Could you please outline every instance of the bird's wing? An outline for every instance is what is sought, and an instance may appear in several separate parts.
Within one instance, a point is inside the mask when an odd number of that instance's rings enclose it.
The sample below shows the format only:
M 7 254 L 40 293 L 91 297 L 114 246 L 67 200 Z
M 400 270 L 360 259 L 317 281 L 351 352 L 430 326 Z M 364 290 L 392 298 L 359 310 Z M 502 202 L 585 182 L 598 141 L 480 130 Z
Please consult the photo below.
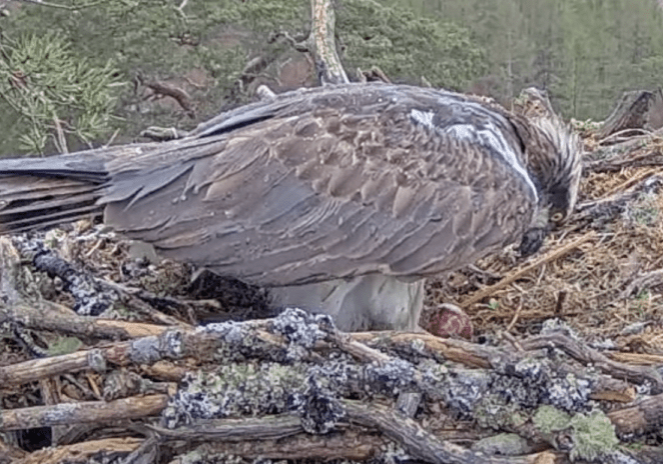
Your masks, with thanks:
M 425 275 L 455 269 L 519 239 L 530 223 L 537 204 L 536 189 L 523 166 L 522 148 L 513 128 L 505 118 L 456 94 L 400 86 L 356 85 L 299 93 L 285 105 L 281 100 L 251 107 L 252 117 L 179 146 L 177 162 L 154 162 L 154 170 L 131 169 L 127 166 L 144 166 L 157 159 L 153 153 L 111 166 L 111 180 L 106 196 L 106 221 L 128 235 L 154 243 L 166 256 L 207 266 L 219 272 L 266 286 L 299 284 L 375 272 L 399 276 Z

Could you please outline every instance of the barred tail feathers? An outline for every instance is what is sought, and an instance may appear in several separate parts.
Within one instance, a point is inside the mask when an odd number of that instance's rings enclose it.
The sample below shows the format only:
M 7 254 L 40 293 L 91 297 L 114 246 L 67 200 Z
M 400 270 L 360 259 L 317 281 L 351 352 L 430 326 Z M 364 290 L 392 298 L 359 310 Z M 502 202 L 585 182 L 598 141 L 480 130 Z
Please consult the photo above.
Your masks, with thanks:
M 101 162 L 87 162 L 77 157 L 65 157 L 37 159 L 16 159 L 0 160 L 0 233 L 18 232 L 57 226 L 61 224 L 100 215 L 104 207 L 97 204 L 100 194 L 101 185 L 106 181 L 107 176 Z

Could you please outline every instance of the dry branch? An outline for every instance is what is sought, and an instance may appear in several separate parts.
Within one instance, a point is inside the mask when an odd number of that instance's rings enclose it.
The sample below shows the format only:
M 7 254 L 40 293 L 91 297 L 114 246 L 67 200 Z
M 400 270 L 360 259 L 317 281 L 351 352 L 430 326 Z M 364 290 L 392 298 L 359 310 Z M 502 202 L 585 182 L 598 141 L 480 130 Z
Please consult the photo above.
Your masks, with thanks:
M 627 436 L 633 434 L 642 434 L 650 431 L 659 426 L 663 423 L 663 395 L 659 395 L 642 400 L 633 406 L 613 411 L 607 415 L 615 426 L 618 433 Z
M 379 430 L 386 436 L 403 446 L 410 455 L 423 461 L 438 464 L 529 464 L 535 461 L 528 457 L 490 457 L 441 440 L 424 429 L 415 421 L 384 406 L 374 405 L 368 406 L 355 402 L 345 401 L 344 405 L 348 418 L 352 422 Z
M 59 333 L 85 337 L 118 340 L 143 337 L 153 335 L 158 335 L 164 332 L 169 327 L 150 324 L 117 320 L 102 319 L 91 316 L 79 316 L 68 308 L 59 305 L 45 300 L 35 303 L 33 307 L 25 303 L 12 306 L 0 305 L 0 324 L 7 323 L 13 323 L 28 329 L 54 331 Z
M 301 435 L 275 440 L 264 440 L 233 442 L 210 441 L 195 449 L 204 456 L 212 458 L 221 454 L 239 456 L 250 459 L 266 458 L 276 460 L 317 460 L 325 462 L 333 460 L 366 461 L 378 457 L 387 446 L 388 442 L 373 432 L 353 431 L 347 431 L 343 433 L 335 433 L 321 436 Z
M 151 97 L 155 98 L 171 97 L 176 101 L 189 117 L 194 118 L 195 116 L 195 110 L 192 99 L 186 91 L 172 84 L 154 79 L 147 79 L 140 75 L 137 75 L 136 78 L 138 82 L 153 91 Z
M 319 81 L 324 84 L 335 84 L 348 83 L 349 80 L 343 68 L 336 50 L 335 41 L 335 17 L 334 10 L 331 4 L 331 0 L 311 0 L 312 4 L 312 27 L 313 45 Z
M 560 258 L 581 245 L 595 238 L 597 234 L 590 232 L 585 235 L 577 239 L 570 243 L 565 244 L 547 253 L 533 262 L 511 273 L 494 285 L 487 287 L 478 291 L 461 303 L 462 308 L 466 308 L 481 301 L 497 291 L 507 286 L 548 262 L 553 261 Z
M 119 420 L 127 420 L 152 417 L 158 415 L 166 405 L 168 400 L 167 395 L 152 395 L 148 396 L 128 398 L 108 402 L 100 401 L 80 403 L 63 403 L 56 405 L 34 407 L 0 411 L 0 430 L 6 431 L 11 430 L 68 425 L 75 423 L 101 423 Z
M 38 450 L 19 460 L 12 461 L 12 464 L 59 464 L 65 462 L 81 462 L 81 460 L 87 460 L 102 452 L 109 453 L 130 453 L 137 449 L 144 440 L 137 438 L 124 437 L 126 438 L 110 438 L 98 440 L 92 440 L 70 445 Z
M 660 147 L 651 147 L 642 152 L 639 151 L 653 141 L 658 141 L 662 140 L 660 135 L 652 135 L 647 137 L 635 138 L 630 138 L 625 142 L 612 146 L 608 149 L 601 149 L 594 153 L 595 160 L 585 162 L 583 168 L 584 172 L 619 172 L 626 168 L 658 167 L 663 166 L 663 154 Z
M 625 378 L 633 382 L 640 384 L 647 382 L 651 383 L 657 393 L 663 391 L 663 380 L 657 370 L 652 368 L 639 366 L 632 366 L 614 361 L 597 351 L 578 341 L 566 336 L 559 334 L 552 334 L 548 335 L 539 335 L 526 340 L 522 341 L 522 347 L 527 350 L 533 350 L 543 348 L 556 348 L 563 351 L 575 359 L 588 365 L 593 365 L 603 372 L 617 378 Z

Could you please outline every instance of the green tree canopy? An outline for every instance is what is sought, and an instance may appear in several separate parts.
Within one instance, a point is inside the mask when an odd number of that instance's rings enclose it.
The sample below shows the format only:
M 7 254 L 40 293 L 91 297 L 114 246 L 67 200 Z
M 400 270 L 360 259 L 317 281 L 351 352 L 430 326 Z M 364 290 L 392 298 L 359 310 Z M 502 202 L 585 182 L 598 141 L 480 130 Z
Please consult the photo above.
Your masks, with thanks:
M 23 4 L 0 22 L 4 53 L 0 66 L 5 77 L 24 72 L 27 85 L 20 91 L 10 86 L 9 98 L 0 99 L 0 121 L 7 129 L 0 145 L 2 153 L 15 153 L 19 148 L 33 153 L 60 151 L 54 118 L 62 122 L 71 149 L 81 148 L 81 143 L 107 142 L 115 129 L 120 133 L 116 141 L 129 141 L 149 125 L 190 127 L 225 107 L 239 75 L 250 60 L 257 57 L 270 57 L 270 67 L 263 73 L 275 75 L 283 63 L 299 54 L 287 43 L 273 39 L 278 31 L 300 39 L 309 31 L 310 2 L 303 0 L 203 0 L 181 4 L 168 0 L 109 0 L 97 3 L 86 0 L 60 0 L 59 4 L 68 8 L 55 8 L 34 4 Z M 435 85 L 459 89 L 484 71 L 482 51 L 472 41 L 466 29 L 437 19 L 421 18 L 407 8 L 384 6 L 372 0 L 340 0 L 337 9 L 337 35 L 344 48 L 343 59 L 349 71 L 379 66 L 394 80 L 417 82 L 422 75 Z M 195 106 L 196 119 L 190 119 L 174 105 L 156 105 L 145 101 L 146 94 L 138 77 L 170 82 L 187 91 Z M 18 104 L 16 98 L 29 99 L 30 105 Z M 28 67 L 16 64 L 28 55 Z M 194 83 L 193 71 L 205 78 Z
M 508 99 L 525 87 L 534 85 L 548 90 L 561 111 L 566 117 L 604 119 L 625 90 L 652 90 L 663 85 L 661 74 L 663 59 L 663 6 L 654 0 L 386 0 L 388 4 L 408 5 L 420 15 L 452 21 L 469 29 L 473 39 L 487 50 L 489 92 L 498 99 Z

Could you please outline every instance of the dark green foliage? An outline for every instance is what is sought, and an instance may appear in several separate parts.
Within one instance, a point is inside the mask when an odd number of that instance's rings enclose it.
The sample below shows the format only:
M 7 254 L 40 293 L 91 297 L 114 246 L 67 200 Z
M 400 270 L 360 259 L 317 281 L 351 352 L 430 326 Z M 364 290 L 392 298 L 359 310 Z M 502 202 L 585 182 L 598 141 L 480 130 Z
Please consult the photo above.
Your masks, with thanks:
M 344 63 L 348 72 L 353 73 L 357 67 L 366 69 L 377 65 L 391 78 L 397 81 L 408 81 L 412 83 L 419 83 L 422 76 L 435 86 L 453 89 L 459 89 L 471 80 L 480 76 L 485 70 L 484 53 L 471 40 L 467 29 L 440 20 L 424 18 L 407 9 L 386 7 L 372 0 L 343 0 L 337 9 L 337 34 L 341 42 L 345 45 L 344 56 Z
M 277 85 L 278 71 L 285 62 L 302 56 L 283 41 L 273 41 L 275 32 L 283 31 L 294 37 L 304 37 L 309 30 L 309 0 L 191 0 L 179 11 L 180 0 L 108 0 L 98 3 L 87 0 L 59 0 L 59 4 L 80 9 L 62 9 L 24 2 L 0 20 L 0 92 L 1 154 L 15 154 L 22 150 L 34 153 L 58 151 L 56 119 L 71 151 L 92 143 L 106 143 L 117 129 L 116 143 L 134 140 L 141 130 L 151 125 L 188 129 L 231 104 L 242 103 L 250 94 L 236 82 L 248 62 L 257 57 L 265 57 L 270 66 L 259 72 L 261 81 Z M 651 89 L 661 84 L 660 71 L 663 64 L 663 18 L 654 1 L 646 0 L 336 0 L 337 36 L 344 65 L 352 77 L 358 68 L 366 70 L 378 65 L 393 81 L 419 84 L 422 76 L 435 86 L 488 93 L 503 100 L 513 97 L 525 86 L 536 85 L 547 89 L 566 117 L 603 119 L 625 89 Z M 168 83 L 189 93 L 195 118 L 170 97 L 147 101 L 151 93 L 136 77 Z M 30 73 L 29 85 L 21 89 L 17 85 L 23 72 Z
M 235 86 L 237 79 L 247 63 L 255 57 L 267 57 L 271 64 L 263 74 L 273 76 L 276 68 L 295 53 L 288 44 L 272 40 L 275 32 L 285 32 L 294 37 L 304 37 L 310 28 L 310 2 L 302 0 L 202 0 L 188 3 L 180 12 L 178 2 L 163 0 L 109 0 L 86 7 L 87 0 L 61 0 L 59 4 L 80 8 L 72 10 L 24 4 L 1 23 L 6 45 L 20 37 L 49 44 L 49 50 L 61 48 L 59 53 L 49 53 L 52 61 L 39 74 L 44 80 L 56 81 L 70 75 L 80 85 L 76 93 L 57 85 L 43 95 L 35 84 L 26 87 L 25 93 L 40 104 L 38 111 L 7 101 L 11 106 L 0 104 L 0 121 L 6 129 L 0 143 L 0 152 L 15 152 L 20 149 L 34 153 L 59 151 L 52 142 L 54 129 L 49 122 L 53 106 L 78 138 L 70 141 L 70 149 L 81 148 L 81 141 L 106 142 L 115 128 L 120 130 L 115 142 L 131 141 L 144 128 L 151 125 L 191 128 L 196 122 L 211 116 L 229 103 L 239 103 L 248 96 Z M 406 9 L 387 8 L 370 0 L 345 0 L 338 7 L 337 37 L 347 46 L 345 63 L 349 70 L 379 66 L 393 79 L 417 82 L 422 75 L 434 84 L 447 87 L 458 87 L 481 74 L 483 56 L 464 29 L 440 21 L 420 18 Z M 164 98 L 158 103 L 145 100 L 150 93 L 136 77 L 168 83 L 188 91 L 195 110 L 195 120 L 187 118 L 188 113 L 175 102 Z M 4 57 L 5 74 L 14 72 L 17 68 Z M 17 115 L 28 119 L 31 123 L 17 123 Z M 117 101 L 112 119 L 109 112 L 113 101 Z M 77 102 L 63 110 L 65 101 Z M 21 53 L 33 53 L 25 48 Z M 64 66 L 52 66 L 56 61 Z
M 111 60 L 92 65 L 88 59 L 75 53 L 68 41 L 55 33 L 48 32 L 42 36 L 20 34 L 15 41 L 5 37 L 0 46 L 0 97 L 11 110 L 15 122 L 22 130 L 16 134 L 19 149 L 34 153 L 43 153 L 51 136 L 60 149 L 66 148 L 69 139 L 87 142 L 102 136 L 108 130 L 115 101 L 112 86 L 117 83 L 116 72 Z
M 440 18 L 469 28 L 474 39 L 487 50 L 489 73 L 483 81 L 470 88 L 482 91 L 487 91 L 495 97 L 506 100 L 516 95 L 523 87 L 535 85 L 549 90 L 555 103 L 566 117 L 604 119 L 625 90 L 653 90 L 662 84 L 661 71 L 663 64 L 663 7 L 653 0 L 382 0 L 388 4 L 408 5 L 421 15 L 431 18 Z
M 99 100 L 110 95 L 118 102 L 114 109 L 117 118 L 110 120 L 107 113 L 85 112 L 80 120 L 68 122 L 83 136 L 79 140 L 105 142 L 116 127 L 120 129 L 120 136 L 114 141 L 129 141 L 148 125 L 193 127 L 196 121 L 185 119 L 184 112 L 175 104 L 160 106 L 144 101 L 148 91 L 136 85 L 136 76 L 167 82 L 175 79 L 175 85 L 182 88 L 182 80 L 190 79 L 187 73 L 195 70 L 207 78 L 190 92 L 198 121 L 216 113 L 224 104 L 224 98 L 249 59 L 257 55 L 272 53 L 273 46 L 268 43 L 268 35 L 277 30 L 300 32 L 308 23 L 308 3 L 292 0 L 256 0 L 241 2 L 235 0 L 191 2 L 182 12 L 177 9 L 178 3 L 162 0 L 143 0 L 139 1 L 109 0 L 75 11 L 25 4 L 0 23 L 6 44 L 23 36 L 48 43 L 51 39 L 42 32 L 48 30 L 59 38 L 51 44 L 72 58 L 58 72 L 68 74 L 74 61 L 80 60 L 77 70 L 89 78 L 110 71 L 109 63 L 113 63 L 115 75 L 124 85 L 100 88 Z M 0 122 L 7 129 L 0 141 L 0 152 L 11 153 L 21 150 L 37 153 L 42 151 L 52 128 L 46 124 L 47 112 L 33 124 L 20 124 L 15 109 L 0 103 Z M 55 104 L 50 99 L 73 99 L 56 89 L 44 98 L 34 86 L 26 88 L 47 106 Z M 63 0 L 59 4 L 73 6 L 90 2 Z M 41 73 L 45 78 L 54 79 L 52 66 Z M 46 152 L 58 151 L 54 144 L 47 144 Z M 25 144 L 26 137 L 39 140 L 31 144 Z M 0 62 L 13 70 L 3 57 Z M 100 83 L 90 83 L 90 87 L 100 87 Z M 51 54 L 53 62 L 62 59 Z M 82 148 L 74 143 L 72 149 Z M 82 103 L 76 95 L 73 100 Z

